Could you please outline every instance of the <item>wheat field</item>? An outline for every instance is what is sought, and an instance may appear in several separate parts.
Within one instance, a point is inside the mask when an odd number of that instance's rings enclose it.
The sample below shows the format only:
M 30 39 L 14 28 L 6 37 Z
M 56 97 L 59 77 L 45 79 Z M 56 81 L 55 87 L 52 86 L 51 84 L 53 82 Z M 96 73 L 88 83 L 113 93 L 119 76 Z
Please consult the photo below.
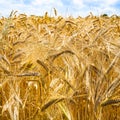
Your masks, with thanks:
M 0 18 L 0 120 L 120 120 L 120 17 L 116 15 L 108 16 L 103 15 L 99 16 L 94 16 L 92 13 L 88 16 L 83 18 L 81 17 L 74 18 L 70 16 L 66 18 L 61 16 L 57 16 L 57 12 L 55 9 L 55 16 L 53 17 L 49 16 L 47 11 L 44 16 L 37 16 L 33 15 L 29 16 L 22 14 L 16 15 L 15 11 L 11 12 L 10 16 Z

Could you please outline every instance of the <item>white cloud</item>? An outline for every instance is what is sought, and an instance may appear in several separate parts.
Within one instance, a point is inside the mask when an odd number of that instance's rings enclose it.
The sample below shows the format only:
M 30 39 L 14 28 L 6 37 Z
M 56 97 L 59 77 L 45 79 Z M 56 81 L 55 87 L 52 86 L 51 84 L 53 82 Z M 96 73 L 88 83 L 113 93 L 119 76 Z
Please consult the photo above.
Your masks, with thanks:
M 84 2 L 83 4 L 84 0 L 71 0 L 74 2 L 72 3 L 78 6 L 79 4 L 80 7 L 84 7 Z
M 108 7 L 108 5 L 112 5 L 118 2 L 118 0 L 102 0 L 104 4 L 105 3 Z
M 51 1 L 45 0 L 35 0 L 31 3 L 33 3 L 33 5 L 38 5 L 49 4 L 54 3 L 54 0 L 49 0 Z
M 77 6 L 76 9 L 77 9 L 75 13 L 79 15 L 85 16 L 89 14 L 91 12 L 96 15 L 100 15 L 106 13 L 109 15 L 116 14 L 118 14 L 119 16 L 120 12 L 119 14 L 119 9 L 112 6 L 116 4 L 119 0 L 72 0 L 74 5 L 72 6 Z
M 36 5 L 34 6 L 38 5 L 36 6 L 41 5 L 39 6 L 44 5 L 42 7 L 46 6 L 47 5 L 51 5 L 49 6 L 53 5 L 54 7 L 60 5 L 58 6 L 63 6 L 62 2 L 60 1 L 62 0 L 57 0 L 55 3 L 55 0 L 48 0 L 50 1 L 46 0 L 33 0 L 32 3 L 32 5 Z
M 80 6 L 78 7 L 85 6 L 90 7 L 86 5 L 88 5 L 88 3 L 90 3 L 94 5 L 94 3 L 98 4 L 98 6 L 105 6 L 103 7 L 113 5 L 119 1 L 120 0 L 90 0 L 92 1 L 88 0 L 72 0 L 73 4 L 78 5 Z

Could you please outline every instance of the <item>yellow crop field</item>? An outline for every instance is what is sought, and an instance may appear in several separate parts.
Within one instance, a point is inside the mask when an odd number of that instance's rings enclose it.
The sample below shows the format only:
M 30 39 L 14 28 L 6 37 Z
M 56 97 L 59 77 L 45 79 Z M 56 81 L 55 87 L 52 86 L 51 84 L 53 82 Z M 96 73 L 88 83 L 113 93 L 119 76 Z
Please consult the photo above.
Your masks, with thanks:
M 54 8 L 55 16 L 51 18 L 46 11 L 45 16 L 35 16 L 33 15 L 29 16 L 22 14 L 16 15 L 16 12 L 12 12 L 9 17 L 4 17 L 0 18 L 0 120 L 120 120 L 120 17 L 116 15 L 110 16 L 105 15 L 95 16 L 92 13 L 88 16 L 83 18 L 79 17 L 75 18 L 71 17 L 67 17 L 57 16 L 57 12 Z

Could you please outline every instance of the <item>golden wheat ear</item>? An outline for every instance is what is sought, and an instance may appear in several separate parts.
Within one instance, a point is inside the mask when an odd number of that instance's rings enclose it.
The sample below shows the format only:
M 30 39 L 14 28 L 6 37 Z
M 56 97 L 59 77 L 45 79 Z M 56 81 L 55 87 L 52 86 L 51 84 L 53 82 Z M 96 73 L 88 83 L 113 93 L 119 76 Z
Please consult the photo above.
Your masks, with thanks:
M 44 105 L 43 106 L 41 109 L 42 112 L 46 110 L 46 109 L 52 105 L 62 101 L 63 100 L 65 99 L 63 98 L 56 98 L 58 99 L 53 99 L 48 102 Z
M 109 105 L 116 105 L 120 104 L 120 99 L 110 99 L 103 101 L 101 104 L 102 107 Z

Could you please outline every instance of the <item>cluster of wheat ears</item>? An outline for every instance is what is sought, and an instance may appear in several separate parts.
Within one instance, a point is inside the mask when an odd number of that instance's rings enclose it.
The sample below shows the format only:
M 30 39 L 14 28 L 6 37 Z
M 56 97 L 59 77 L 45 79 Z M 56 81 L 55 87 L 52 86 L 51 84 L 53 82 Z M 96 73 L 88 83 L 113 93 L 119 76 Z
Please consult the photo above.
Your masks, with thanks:
M 110 17 L 106 16 L 99 16 L 97 17 L 91 14 L 84 18 L 80 17 L 76 18 L 70 17 L 65 18 L 58 16 L 55 10 L 55 17 L 50 17 L 46 12 L 44 16 L 33 16 L 35 15 L 28 16 L 24 14 L 16 15 L 16 12 L 12 12 L 8 18 L 4 17 L 0 18 L 0 120 L 120 120 L 120 17 L 116 15 Z

